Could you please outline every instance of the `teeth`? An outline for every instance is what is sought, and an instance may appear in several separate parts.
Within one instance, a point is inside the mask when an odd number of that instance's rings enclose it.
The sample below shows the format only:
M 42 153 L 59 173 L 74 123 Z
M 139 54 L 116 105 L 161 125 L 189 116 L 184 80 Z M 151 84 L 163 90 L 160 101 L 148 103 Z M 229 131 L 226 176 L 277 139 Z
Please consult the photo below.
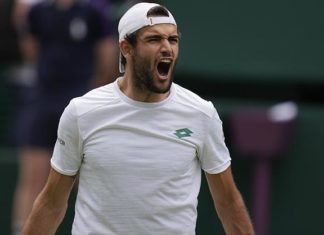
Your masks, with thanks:
M 161 62 L 166 63 L 171 63 L 172 62 L 171 59 L 162 59 Z

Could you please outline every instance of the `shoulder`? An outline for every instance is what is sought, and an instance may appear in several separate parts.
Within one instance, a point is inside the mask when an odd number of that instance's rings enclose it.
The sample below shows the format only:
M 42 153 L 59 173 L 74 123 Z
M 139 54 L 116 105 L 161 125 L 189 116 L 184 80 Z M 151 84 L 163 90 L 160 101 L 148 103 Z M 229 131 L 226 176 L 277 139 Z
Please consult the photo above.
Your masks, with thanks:
M 208 116 L 208 117 L 212 117 L 213 116 L 215 112 L 215 108 L 211 101 L 209 101 L 201 97 L 197 94 L 177 84 L 173 83 L 174 88 L 176 93 L 175 96 L 174 101 L 178 104 L 204 114 Z
M 105 85 L 98 88 L 96 88 L 90 91 L 84 95 L 79 97 L 77 97 L 71 100 L 70 105 L 76 106 L 75 107 L 75 111 L 77 116 L 81 116 L 85 114 L 103 106 L 109 105 L 112 103 L 118 102 L 118 100 L 119 100 L 115 94 L 114 89 L 114 83 L 110 83 L 112 84 Z

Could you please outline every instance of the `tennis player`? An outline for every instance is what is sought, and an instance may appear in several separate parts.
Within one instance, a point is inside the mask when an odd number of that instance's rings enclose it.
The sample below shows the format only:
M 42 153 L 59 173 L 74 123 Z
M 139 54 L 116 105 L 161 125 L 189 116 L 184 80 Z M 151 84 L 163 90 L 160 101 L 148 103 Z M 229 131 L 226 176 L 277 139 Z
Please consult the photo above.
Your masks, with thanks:
M 65 214 L 70 192 L 77 174 L 79 177 L 79 189 L 76 201 L 72 234 L 79 235 L 101 234 L 110 235 L 178 234 L 191 235 L 195 234 L 197 214 L 197 199 L 201 182 L 201 169 L 205 172 L 216 210 L 225 230 L 228 235 L 254 234 L 252 225 L 242 198 L 234 182 L 231 171 L 231 159 L 224 141 L 222 123 L 212 103 L 204 100 L 197 95 L 173 82 L 173 75 L 179 51 L 180 38 L 175 19 L 165 7 L 152 3 L 139 3 L 130 8 L 119 21 L 120 71 L 125 74 L 118 78 L 115 82 L 93 90 L 81 97 L 73 99 L 63 112 L 58 130 L 58 138 L 51 161 L 51 171 L 46 186 L 37 198 L 27 222 L 24 227 L 23 234 L 54 234 Z

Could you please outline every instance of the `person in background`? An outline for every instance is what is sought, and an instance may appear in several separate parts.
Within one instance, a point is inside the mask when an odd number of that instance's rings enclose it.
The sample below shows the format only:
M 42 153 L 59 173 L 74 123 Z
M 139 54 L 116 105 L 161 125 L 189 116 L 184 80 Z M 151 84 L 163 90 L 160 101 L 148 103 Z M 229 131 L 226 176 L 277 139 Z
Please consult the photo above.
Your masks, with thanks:
M 47 183 L 37 198 L 23 230 L 23 235 L 42 234 L 54 234 L 64 217 L 70 192 L 77 176 L 79 176 L 74 222 L 72 228 L 72 235 L 98 234 L 180 234 L 191 235 L 195 234 L 198 197 L 201 181 L 201 169 L 205 172 L 215 208 L 227 235 L 253 235 L 254 231 L 250 218 L 241 195 L 234 182 L 231 170 L 231 157 L 225 144 L 221 121 L 213 104 L 173 82 L 173 77 L 179 52 L 180 37 L 176 22 L 171 13 L 162 5 L 150 3 L 140 3 L 131 7 L 122 17 L 119 22 L 120 72 L 124 74 L 112 83 L 93 90 L 83 96 L 72 99 L 63 112 L 58 129 L 58 137 L 51 160 L 51 169 Z
M 12 25 L 16 33 L 19 50 L 19 57 L 18 65 L 12 69 L 12 77 L 11 82 L 22 90 L 22 94 L 32 86 L 33 86 L 36 81 L 36 68 L 37 46 L 35 43 L 35 41 L 26 31 L 27 16 L 30 9 L 33 5 L 45 0 L 14 0 L 13 7 L 11 15 L 11 19 Z M 20 99 L 24 100 L 23 95 Z
M 22 227 L 30 211 L 36 197 L 45 184 L 50 167 L 50 159 L 57 135 L 57 129 L 60 116 L 71 98 L 82 95 L 91 89 L 104 84 L 112 82 L 118 74 L 118 41 L 113 33 L 115 26 L 104 17 L 87 1 L 69 0 L 54 0 L 52 1 L 43 1 L 33 4 L 28 11 L 25 23 L 20 23 L 27 28 L 20 31 L 34 44 L 37 75 L 35 82 L 24 93 L 24 105 L 19 113 L 16 135 L 16 140 L 19 150 L 19 174 L 14 197 L 12 225 L 13 234 L 19 234 Z

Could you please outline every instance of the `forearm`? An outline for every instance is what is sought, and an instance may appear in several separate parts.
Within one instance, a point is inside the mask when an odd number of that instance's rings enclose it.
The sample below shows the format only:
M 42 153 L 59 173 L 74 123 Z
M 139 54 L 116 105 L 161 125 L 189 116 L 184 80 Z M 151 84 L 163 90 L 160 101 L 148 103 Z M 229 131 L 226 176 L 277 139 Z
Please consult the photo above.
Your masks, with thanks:
M 218 174 L 210 174 L 206 173 L 207 180 L 217 213 L 223 225 L 225 231 L 227 235 L 254 235 L 255 233 L 253 228 L 252 223 L 243 200 L 241 195 L 234 182 L 231 171 L 230 166 L 226 170 Z
M 36 234 L 49 235 L 53 235 L 62 221 L 64 217 L 66 211 L 67 205 L 60 207 L 56 207 L 45 201 L 41 195 L 35 202 L 31 213 L 26 222 L 21 235 L 32 235 Z
M 225 231 L 227 235 L 255 235 L 251 220 L 248 213 L 245 205 L 241 196 L 239 195 L 229 203 L 222 205 L 215 205 L 218 215 L 223 225 Z

